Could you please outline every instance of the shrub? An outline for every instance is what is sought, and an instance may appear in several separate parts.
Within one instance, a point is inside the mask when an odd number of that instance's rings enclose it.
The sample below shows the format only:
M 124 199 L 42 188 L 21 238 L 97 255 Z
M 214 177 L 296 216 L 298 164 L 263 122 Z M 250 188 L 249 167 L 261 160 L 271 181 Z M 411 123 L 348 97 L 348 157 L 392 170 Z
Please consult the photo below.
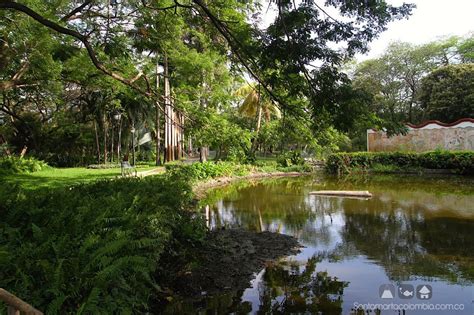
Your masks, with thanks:
M 287 167 L 295 165 L 302 165 L 306 162 L 302 156 L 300 151 L 295 150 L 293 151 L 288 151 L 280 155 L 277 160 L 278 165 L 285 167 Z
M 326 170 L 331 173 L 335 174 L 348 173 L 354 170 L 362 171 L 373 170 L 374 168 L 379 171 L 390 170 L 390 172 L 397 170 L 401 171 L 411 169 L 446 169 L 456 173 L 465 174 L 474 174 L 474 152 L 470 151 L 432 151 L 423 153 L 401 152 L 374 152 L 342 153 L 333 154 L 328 157 L 326 163 Z
M 217 163 L 213 162 L 186 164 L 179 163 L 165 165 L 168 175 L 183 178 L 191 182 L 226 176 L 244 176 L 256 171 L 269 173 L 274 172 L 312 172 L 312 167 L 304 162 L 304 159 L 302 164 L 298 164 L 287 166 L 280 166 L 274 161 L 256 161 L 254 165 L 246 164 L 238 164 L 231 162 L 218 161 Z
M 167 172 L 172 176 L 176 176 L 181 178 L 185 178 L 191 181 L 202 180 L 219 177 L 226 176 L 242 176 L 250 173 L 253 169 L 252 165 L 241 164 L 237 164 L 230 162 L 218 161 L 217 163 L 213 162 L 209 162 L 188 164 L 170 164 L 166 165 Z
M 29 173 L 38 171 L 49 168 L 49 167 L 45 162 L 31 158 L 21 158 L 11 156 L 13 157 L 6 157 L 0 158 L 0 172 L 5 173 Z
M 169 245 L 180 240 L 197 244 L 205 236 L 205 226 L 202 221 L 194 218 L 191 212 L 185 210 L 190 204 L 192 195 L 189 183 L 166 175 L 136 179 L 122 179 L 53 190 L 39 188 L 33 195 L 18 188 L 4 185 L 0 187 L 0 274 L 1 286 L 49 314 L 67 314 L 71 313 L 102 314 L 136 313 L 146 312 L 151 297 L 161 290 L 159 284 L 153 275 L 161 268 L 160 259 L 166 255 L 172 255 L 177 248 Z
M 313 171 L 313 169 L 311 165 L 304 163 L 306 164 L 298 165 L 293 165 L 286 167 L 277 167 L 277 170 L 281 172 L 291 172 L 308 173 Z

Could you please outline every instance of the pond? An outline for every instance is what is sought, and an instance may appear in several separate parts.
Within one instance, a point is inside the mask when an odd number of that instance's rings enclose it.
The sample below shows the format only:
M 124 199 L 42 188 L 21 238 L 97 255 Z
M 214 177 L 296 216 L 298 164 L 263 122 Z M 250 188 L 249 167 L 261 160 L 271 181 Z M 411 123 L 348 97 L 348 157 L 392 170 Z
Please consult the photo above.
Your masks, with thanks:
M 247 289 L 206 298 L 199 305 L 202 312 L 221 313 L 229 312 L 271 314 L 303 313 L 340 314 L 363 314 L 361 308 L 382 310 L 381 314 L 474 314 L 474 178 L 447 176 L 418 176 L 414 175 L 335 178 L 320 176 L 312 177 L 283 178 L 241 182 L 212 191 L 201 203 L 210 228 L 235 227 L 256 231 L 270 231 L 292 235 L 304 246 L 300 253 L 269 265 L 258 273 Z M 374 196 L 370 199 L 355 199 L 309 195 L 310 190 L 369 190 Z M 406 313 L 397 311 L 405 307 Z

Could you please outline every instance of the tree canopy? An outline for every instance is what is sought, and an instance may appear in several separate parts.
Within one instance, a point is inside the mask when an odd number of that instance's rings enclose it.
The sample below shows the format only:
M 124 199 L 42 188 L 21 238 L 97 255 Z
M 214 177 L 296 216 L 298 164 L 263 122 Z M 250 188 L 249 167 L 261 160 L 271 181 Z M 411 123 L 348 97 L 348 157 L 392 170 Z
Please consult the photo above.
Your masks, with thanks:
M 474 117 L 474 64 L 462 64 L 460 65 L 448 65 L 435 70 L 423 79 L 420 94 L 421 105 L 425 112 L 425 117 L 445 122 L 453 122 L 459 119 Z
M 2 141 L 18 150 L 27 147 L 34 152 L 56 155 L 55 144 L 68 138 L 71 147 L 61 154 L 61 159 L 82 155 L 75 163 L 87 163 L 85 158 L 95 154 L 99 161 L 109 160 L 120 151 L 120 145 L 130 148 L 130 130 L 138 128 L 137 135 L 153 132 L 159 147 L 160 137 L 174 136 L 174 129 L 166 129 L 168 124 L 183 126 L 188 137 L 205 147 L 215 143 L 214 139 L 198 137 L 198 130 L 213 122 L 216 112 L 245 129 L 252 125 L 248 120 L 232 116 L 238 100 L 234 92 L 250 77 L 260 88 L 262 97 L 271 101 L 282 114 L 281 126 L 289 126 L 291 120 L 307 130 L 316 143 L 334 124 L 335 111 L 341 117 L 346 109 L 334 96 L 343 94 L 349 78 L 339 69 L 341 65 L 356 54 L 366 52 L 370 41 L 384 31 L 390 21 L 408 17 L 414 6 L 408 3 L 397 7 L 382 1 L 367 1 L 331 0 L 322 5 L 314 1 L 245 1 L 165 0 L 161 1 L 137 0 L 97 0 L 44 2 L 36 0 L 15 1 L 1 0 L 0 5 L 1 70 L 0 74 L 1 112 L 6 118 L 2 124 Z M 268 27 L 262 27 L 260 12 L 268 7 L 278 13 Z M 280 148 L 308 145 L 307 139 L 290 143 L 280 140 Z M 167 75 L 162 72 L 165 62 L 169 71 Z M 184 138 L 178 135 L 181 145 Z

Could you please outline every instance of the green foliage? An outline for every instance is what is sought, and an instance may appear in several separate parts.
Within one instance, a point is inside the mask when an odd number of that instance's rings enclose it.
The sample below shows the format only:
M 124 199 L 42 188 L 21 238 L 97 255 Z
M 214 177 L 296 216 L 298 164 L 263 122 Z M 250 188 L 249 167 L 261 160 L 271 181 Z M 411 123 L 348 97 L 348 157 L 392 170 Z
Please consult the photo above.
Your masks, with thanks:
M 213 110 L 209 110 L 207 111 L 201 111 L 200 118 L 200 122 L 194 127 L 195 131 L 194 135 L 196 140 L 196 145 L 203 146 L 209 146 L 216 149 L 216 159 L 238 162 L 246 162 L 251 148 L 251 139 L 252 133 L 248 130 L 245 129 L 234 123 L 222 115 Z
M 326 170 L 331 173 L 336 174 L 348 173 L 354 170 L 362 171 L 371 170 L 377 170 L 383 172 L 387 172 L 404 171 L 416 169 L 437 169 L 450 170 L 457 173 L 474 175 L 474 152 L 470 151 L 432 151 L 423 153 L 391 152 L 377 152 L 339 153 L 331 155 L 327 158 L 326 165 Z
M 305 173 L 309 173 L 313 171 L 313 170 L 312 166 L 306 163 L 302 164 L 296 165 L 292 165 L 287 167 L 278 166 L 276 170 L 280 172 L 292 172 Z
M 183 4 L 170 0 L 147 3 L 140 1 L 93 1 L 81 7 L 80 14 L 67 15 L 78 7 L 75 1 L 58 1 L 48 2 L 32 0 L 20 3 L 4 2 L 0 11 L 0 101 L 4 105 L 3 114 L 8 118 L 0 122 L 1 133 L 13 153 L 27 147 L 31 153 L 57 167 L 85 166 L 92 163 L 113 162 L 111 151 L 124 153 L 130 150 L 130 127 L 157 135 L 160 119 L 155 116 L 155 105 L 165 86 L 157 75 L 166 55 L 169 65 L 169 76 L 174 107 L 186 116 L 186 124 L 201 120 L 195 112 L 212 110 L 223 119 L 212 117 L 186 130 L 196 144 L 210 147 L 218 152 L 218 159 L 245 162 L 253 158 L 255 151 L 263 148 L 274 152 L 277 138 L 282 150 L 294 144 L 312 147 L 316 142 L 309 127 L 319 122 L 310 119 L 312 111 L 319 112 L 319 105 L 331 91 L 331 87 L 343 79 L 338 67 L 344 59 L 367 51 L 369 42 L 385 29 L 389 22 L 410 15 L 413 5 L 392 6 L 383 2 L 359 2 L 329 1 L 323 7 L 311 2 L 270 1 L 269 5 L 280 14 L 265 30 L 257 26 L 262 5 L 261 1 L 187 1 Z M 258 76 L 260 82 L 249 96 L 245 106 L 253 118 L 247 118 L 247 125 L 235 123 L 238 118 L 225 116 L 235 104 L 234 91 L 248 75 Z M 293 133 L 286 139 L 272 136 L 273 128 L 260 138 L 258 120 L 280 116 L 280 109 L 287 120 L 292 116 L 299 126 L 285 125 L 282 134 Z M 333 9 L 347 18 L 340 21 L 327 20 L 324 7 Z M 76 44 L 77 39 L 70 36 L 75 31 L 92 46 Z M 45 25 L 30 17 L 31 12 L 52 22 Z M 56 23 L 69 30 L 68 35 L 58 36 Z M 137 159 L 147 160 L 153 157 L 149 149 L 143 157 L 141 152 Z M 92 64 L 90 57 L 103 67 L 102 71 Z M 307 70 L 306 64 L 322 64 Z M 328 100 L 329 106 L 340 107 L 334 101 Z M 123 114 L 121 121 L 113 118 L 119 113 Z M 335 41 L 339 43 L 337 49 L 329 44 Z M 19 10 L 17 6 L 27 6 L 26 10 Z
M 231 162 L 217 161 L 219 162 L 210 162 L 187 164 L 170 164 L 166 165 L 167 173 L 171 176 L 187 180 L 194 181 L 226 176 L 242 176 L 247 174 L 254 170 L 254 167 L 250 165 L 244 165 Z
M 21 158 L 12 156 L 10 157 L 6 157 L 0 158 L 0 173 L 18 173 L 16 174 L 25 173 L 30 173 L 39 171 L 44 170 L 50 168 L 45 162 L 32 158 Z
M 330 107 L 330 111 L 340 111 L 337 128 L 348 132 L 352 140 L 352 147 L 347 150 L 360 150 L 366 146 L 366 130 L 370 128 L 385 129 L 389 135 L 404 133 L 405 122 L 419 123 L 428 119 L 437 119 L 446 122 L 451 122 L 464 117 L 471 117 L 474 113 L 472 107 L 472 80 L 467 71 L 459 71 L 468 69 L 472 50 L 473 37 L 471 35 L 461 38 L 455 36 L 442 39 L 421 45 L 399 42 L 391 43 L 379 58 L 364 61 L 356 65 L 351 71 L 352 81 L 352 89 L 343 89 L 334 94 L 333 98 L 342 98 L 337 107 Z M 353 122 L 352 126 L 347 124 Z M 351 115 L 346 114 L 350 111 Z
M 295 153 L 292 158 L 289 158 L 289 164 L 283 165 L 273 161 L 256 161 L 252 164 L 239 164 L 232 162 L 219 161 L 217 162 L 210 162 L 187 164 L 167 164 L 166 169 L 169 176 L 191 182 L 195 182 L 201 180 L 205 180 L 220 177 L 245 176 L 254 172 L 263 172 L 267 173 L 278 172 L 309 172 L 313 169 L 306 164 L 300 153 Z
M 301 151 L 295 150 L 291 151 L 288 151 L 283 153 L 278 157 L 277 161 L 278 165 L 285 167 L 287 167 L 295 165 L 302 165 L 306 162 L 305 161 L 301 154 Z
M 154 273 L 161 272 L 160 260 L 162 256 L 171 254 L 170 242 L 200 242 L 205 234 L 205 227 L 202 221 L 193 217 L 191 212 L 185 210 L 189 205 L 192 197 L 190 183 L 163 175 L 141 179 L 125 179 L 105 181 L 53 190 L 41 188 L 31 195 L 16 186 L 0 186 L 0 254 L 2 287 L 49 314 L 65 314 L 69 313 L 102 314 L 144 312 L 148 309 L 150 297 L 161 290 L 160 285 L 154 277 Z
M 440 68 L 434 71 L 423 79 L 420 98 L 424 109 L 426 113 L 426 118 L 438 120 L 448 123 L 453 122 L 459 119 L 464 118 L 474 117 L 474 64 L 464 64 L 460 65 L 451 65 Z
M 459 52 L 461 56 L 461 59 L 463 63 L 474 63 L 474 34 L 470 37 L 465 39 L 459 44 L 458 49 Z

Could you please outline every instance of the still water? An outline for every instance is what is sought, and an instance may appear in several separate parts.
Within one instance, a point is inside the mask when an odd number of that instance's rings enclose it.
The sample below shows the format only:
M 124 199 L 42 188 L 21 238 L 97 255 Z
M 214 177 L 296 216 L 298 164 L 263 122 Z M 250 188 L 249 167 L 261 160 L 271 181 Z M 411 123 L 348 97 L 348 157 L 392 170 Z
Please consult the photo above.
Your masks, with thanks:
M 212 191 L 202 203 L 210 228 L 237 227 L 257 231 L 271 231 L 291 235 L 297 238 L 304 247 L 300 253 L 268 266 L 255 275 L 250 287 L 244 291 L 213 298 L 202 305 L 204 311 L 270 314 L 305 313 L 320 314 L 364 314 L 355 308 L 378 309 L 384 314 L 474 314 L 474 178 L 458 177 L 423 177 L 414 176 L 375 176 L 338 179 L 324 176 L 274 179 L 242 182 Z M 310 190 L 369 190 L 374 196 L 370 199 L 355 199 L 309 195 Z M 406 308 L 404 313 L 398 309 Z

